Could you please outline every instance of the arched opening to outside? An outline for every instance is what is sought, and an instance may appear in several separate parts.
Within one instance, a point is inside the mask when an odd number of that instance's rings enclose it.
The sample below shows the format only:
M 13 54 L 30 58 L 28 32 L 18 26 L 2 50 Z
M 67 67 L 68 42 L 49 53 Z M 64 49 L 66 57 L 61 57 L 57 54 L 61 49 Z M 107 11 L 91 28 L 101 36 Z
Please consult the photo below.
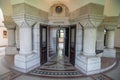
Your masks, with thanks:
M 4 26 L 4 24 L 2 23 L 4 20 L 3 13 L 0 7 L 0 26 Z
M 65 36 L 65 32 L 64 28 L 60 28 L 57 32 L 57 49 L 58 53 L 61 53 L 59 54 L 64 55 L 64 51 L 65 51 L 64 47 L 65 43 L 64 45 L 65 41 L 64 43 Z
M 2 46 L 2 47 L 7 45 L 8 44 L 7 37 L 7 31 L 6 27 L 5 27 L 3 22 L 4 20 L 2 9 L 0 7 L 0 46 Z

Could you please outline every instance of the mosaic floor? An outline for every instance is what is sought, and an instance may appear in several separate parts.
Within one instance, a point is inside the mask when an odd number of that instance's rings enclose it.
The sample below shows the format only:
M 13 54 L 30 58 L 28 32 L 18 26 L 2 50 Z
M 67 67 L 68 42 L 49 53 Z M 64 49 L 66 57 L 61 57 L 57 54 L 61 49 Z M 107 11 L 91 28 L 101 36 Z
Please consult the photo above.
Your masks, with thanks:
M 12 80 L 21 75 L 22 73 L 19 72 L 14 70 L 10 70 L 10 71 L 2 75 L 0 75 L 0 80 Z
M 42 76 L 53 77 L 76 77 L 83 76 L 83 74 L 81 72 L 76 69 L 75 68 L 72 64 L 70 64 L 67 57 L 66 57 L 62 54 L 62 50 L 59 50 L 59 54 L 54 56 L 55 57 L 53 57 L 46 63 L 42 66 L 35 69 L 28 74 L 30 74 Z
M 71 63 L 70 64 L 67 57 L 64 57 L 63 53 L 62 55 L 62 51 L 59 51 L 59 54 L 53 57 L 46 63 L 42 66 L 35 69 L 28 74 L 35 75 L 44 77 L 59 78 L 71 78 L 75 79 L 77 77 L 81 78 L 82 77 L 86 77 L 86 75 L 84 75 L 81 71 L 77 70 Z M 114 63 L 115 59 L 113 58 L 107 58 L 103 57 L 101 58 L 102 62 L 102 68 L 107 68 L 105 67 L 109 66 Z M 112 79 L 104 74 L 96 74 L 98 75 L 89 76 L 90 79 L 95 80 L 112 80 Z

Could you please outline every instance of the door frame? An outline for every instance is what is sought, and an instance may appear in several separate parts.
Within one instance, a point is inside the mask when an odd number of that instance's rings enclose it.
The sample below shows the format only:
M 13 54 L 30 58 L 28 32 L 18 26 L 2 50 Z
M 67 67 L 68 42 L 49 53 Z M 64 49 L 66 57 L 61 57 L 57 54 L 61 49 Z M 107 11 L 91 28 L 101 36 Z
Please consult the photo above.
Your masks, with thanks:
M 40 33 L 39 31 L 40 35 L 40 65 L 42 65 L 47 62 L 48 59 L 46 58 L 48 58 L 47 53 L 47 25 L 41 24 L 40 25 Z M 46 57 L 44 60 L 42 57 L 42 48 L 43 50 L 42 45 L 42 29 L 45 28 L 46 30 L 46 52 L 45 50 L 46 54 L 43 54 L 47 56 Z
M 74 56 L 74 63 L 71 63 L 74 67 L 75 63 L 76 53 L 76 31 L 77 25 L 75 24 L 71 25 L 70 24 L 69 35 L 70 35 L 69 38 L 69 61 L 71 62 L 71 29 L 74 28 L 75 28 L 74 35 L 74 55 L 72 57 Z

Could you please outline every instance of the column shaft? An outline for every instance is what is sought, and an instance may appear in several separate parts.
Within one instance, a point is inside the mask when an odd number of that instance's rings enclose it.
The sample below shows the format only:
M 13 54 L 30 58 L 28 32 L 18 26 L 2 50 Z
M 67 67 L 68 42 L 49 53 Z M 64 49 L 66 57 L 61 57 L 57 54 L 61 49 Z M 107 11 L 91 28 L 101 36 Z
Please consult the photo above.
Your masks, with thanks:
M 8 29 L 8 46 L 15 46 L 15 30 L 13 29 Z
M 84 32 L 84 41 L 83 50 L 83 54 L 89 56 L 95 56 L 95 52 L 96 42 L 96 29 L 94 28 L 88 28 L 90 29 L 85 29 Z
M 109 48 L 114 48 L 114 35 L 115 31 L 113 30 L 108 30 L 106 33 L 106 47 Z
M 32 52 L 32 32 L 31 27 L 20 27 L 20 54 L 31 54 Z

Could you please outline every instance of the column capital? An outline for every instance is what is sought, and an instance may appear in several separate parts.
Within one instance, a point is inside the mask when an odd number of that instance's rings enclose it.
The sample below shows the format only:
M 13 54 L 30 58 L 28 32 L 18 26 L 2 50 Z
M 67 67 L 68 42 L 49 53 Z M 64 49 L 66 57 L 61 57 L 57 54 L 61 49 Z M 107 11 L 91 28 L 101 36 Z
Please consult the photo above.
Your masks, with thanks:
M 91 15 L 86 15 L 82 17 L 80 21 L 81 25 L 82 24 L 85 29 L 90 28 L 96 28 L 100 26 L 104 18 L 103 16 Z
M 17 27 L 23 28 L 28 27 L 32 27 L 35 23 L 35 21 L 27 20 L 18 20 L 14 19 L 15 23 L 19 26 Z
M 104 26 L 106 30 L 111 31 L 115 31 L 117 27 L 115 26 L 117 25 L 114 25 L 108 24 Z
M 3 22 L 5 26 L 8 30 L 11 29 L 15 29 L 16 25 L 14 22 L 11 22 L 5 21 Z
M 113 31 L 117 28 L 118 24 L 118 16 L 112 16 L 110 17 L 105 17 L 105 18 L 102 25 L 103 25 L 106 30 L 113 30 Z
M 6 28 L 9 29 L 15 29 L 16 25 L 15 22 L 14 22 L 12 17 L 10 16 L 4 16 L 4 21 L 3 22 Z
M 85 22 L 87 23 L 84 25 L 84 29 L 96 29 L 98 27 L 96 26 L 89 20 Z

